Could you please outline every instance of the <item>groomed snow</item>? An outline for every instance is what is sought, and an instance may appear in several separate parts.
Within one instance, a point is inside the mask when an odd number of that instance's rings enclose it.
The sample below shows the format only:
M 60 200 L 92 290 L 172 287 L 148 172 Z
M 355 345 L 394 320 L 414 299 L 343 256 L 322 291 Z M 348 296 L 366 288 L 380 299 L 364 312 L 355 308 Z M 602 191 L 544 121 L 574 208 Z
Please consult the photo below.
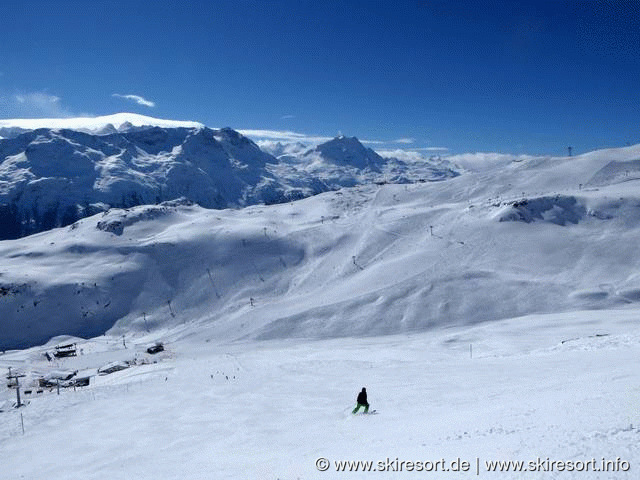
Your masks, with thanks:
M 636 479 L 640 456 L 640 374 L 636 364 L 640 349 L 639 311 L 635 309 L 531 316 L 471 327 L 445 329 L 422 334 L 312 341 L 288 340 L 223 344 L 188 325 L 157 333 L 167 344 L 166 356 L 154 364 L 136 366 L 110 375 L 95 377 L 91 386 L 28 396 L 29 406 L 0 413 L 0 452 L 5 478 L 90 479 L 246 479 L 297 480 L 353 478 L 617 479 Z M 124 350 L 121 337 L 103 337 L 78 343 L 84 355 L 56 362 L 59 368 L 92 370 L 113 360 L 140 358 L 154 336 L 129 335 Z M 630 472 L 562 472 L 494 473 L 486 471 L 485 462 L 495 460 L 537 461 L 584 461 L 619 460 L 630 463 Z M 386 458 L 417 462 L 464 459 L 472 466 L 468 473 L 400 472 L 355 473 L 337 472 L 333 462 L 342 460 L 386 462 Z M 0 356 L 0 367 L 54 369 L 42 356 L 43 347 Z M 351 415 L 356 393 L 366 385 L 375 415 Z M 317 471 L 315 461 L 323 456 L 332 462 L 328 472 Z M 476 458 L 480 459 L 480 475 L 476 476 Z M 1 399 L 10 397 L 14 393 L 3 390 Z

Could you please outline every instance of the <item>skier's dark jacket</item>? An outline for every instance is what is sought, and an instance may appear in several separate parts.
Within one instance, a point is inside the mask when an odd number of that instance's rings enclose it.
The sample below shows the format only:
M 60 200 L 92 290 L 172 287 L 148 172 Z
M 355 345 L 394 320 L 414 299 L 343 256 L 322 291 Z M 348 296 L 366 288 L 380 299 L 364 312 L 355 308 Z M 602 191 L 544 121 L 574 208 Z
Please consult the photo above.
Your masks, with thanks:
M 358 394 L 357 399 L 357 403 L 363 405 L 368 405 L 366 389 L 364 387 L 361 392 Z

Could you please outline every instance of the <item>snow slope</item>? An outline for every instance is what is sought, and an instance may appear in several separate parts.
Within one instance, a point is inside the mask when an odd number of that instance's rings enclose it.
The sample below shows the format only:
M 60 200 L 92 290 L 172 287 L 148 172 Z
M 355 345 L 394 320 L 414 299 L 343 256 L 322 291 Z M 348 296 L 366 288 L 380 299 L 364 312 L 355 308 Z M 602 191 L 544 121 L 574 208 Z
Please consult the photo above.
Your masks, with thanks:
M 636 479 L 639 459 L 640 379 L 636 363 L 640 350 L 639 311 L 634 309 L 531 316 L 469 327 L 438 330 L 421 334 L 311 341 L 279 341 L 226 344 L 199 335 L 197 328 L 158 332 L 167 342 L 167 355 L 156 363 L 142 364 L 111 375 L 94 377 L 89 387 L 26 395 L 28 406 L 0 413 L 0 449 L 4 478 L 102 480 L 127 477 L 141 479 L 231 479 L 298 480 L 351 478 L 556 479 Z M 43 370 L 54 368 L 95 369 L 113 359 L 139 359 L 152 336 L 127 336 L 127 350 L 119 338 L 103 337 L 77 344 L 85 354 L 50 365 L 41 354 L 43 347 L 0 355 L 0 367 Z M 629 471 L 590 471 L 488 472 L 486 461 L 562 462 L 593 462 L 600 469 L 602 458 Z M 438 462 L 444 459 L 448 468 L 458 458 L 469 463 L 469 472 L 390 471 L 395 461 Z M 350 415 L 360 387 L 367 386 L 370 403 L 379 415 Z M 338 472 L 334 461 L 371 461 L 377 472 Z M 321 473 L 315 465 L 320 457 L 330 460 L 329 470 Z M 9 402 L 13 393 L 3 388 L 0 398 Z
M 493 164 L 466 157 L 464 174 L 443 182 L 369 185 L 328 192 L 296 202 L 212 211 L 183 201 L 113 210 L 83 219 L 71 225 L 0 244 L 0 349 L 31 347 L 0 353 L 0 368 L 23 373 L 25 408 L 12 409 L 14 390 L 0 388 L 0 454 L 3 476 L 30 479 L 195 478 L 299 480 L 323 478 L 386 478 L 635 479 L 639 462 L 640 378 L 636 364 L 640 349 L 640 278 L 637 273 L 640 202 L 635 168 L 640 158 L 640 145 L 568 158 L 498 158 Z M 35 380 L 77 371 L 92 378 L 88 387 L 38 390 Z M 469 463 L 469 472 L 399 472 L 397 462 L 445 462 L 446 469 L 458 458 Z M 350 415 L 360 387 L 366 386 L 376 415 Z M 491 472 L 486 462 L 512 460 L 545 471 Z M 48 361 L 43 355 L 66 343 L 76 343 L 78 357 Z M 336 461 L 372 461 L 375 472 L 338 472 Z M 96 370 L 114 362 L 129 362 L 130 368 L 101 377 Z M 549 471 L 549 462 L 581 462 L 579 471 Z M 166 351 L 154 357 L 144 350 L 160 340 Z M 329 460 L 328 471 L 318 471 L 320 458 Z
M 169 204 L 111 211 L 79 221 L 71 226 L 0 244 L 0 254 L 5 260 L 0 275 L 1 349 L 36 345 L 55 335 L 93 336 L 106 331 L 127 332 L 192 323 L 201 325 L 200 331 L 218 339 L 328 338 L 422 331 L 446 326 L 466 325 L 529 314 L 624 307 L 640 300 L 638 235 L 640 203 L 635 180 L 587 189 L 590 180 L 614 161 L 633 161 L 640 154 L 640 146 L 567 158 L 537 158 L 478 173 L 471 172 L 444 182 L 398 185 L 375 185 L 329 192 L 294 203 L 217 211 L 189 205 Z

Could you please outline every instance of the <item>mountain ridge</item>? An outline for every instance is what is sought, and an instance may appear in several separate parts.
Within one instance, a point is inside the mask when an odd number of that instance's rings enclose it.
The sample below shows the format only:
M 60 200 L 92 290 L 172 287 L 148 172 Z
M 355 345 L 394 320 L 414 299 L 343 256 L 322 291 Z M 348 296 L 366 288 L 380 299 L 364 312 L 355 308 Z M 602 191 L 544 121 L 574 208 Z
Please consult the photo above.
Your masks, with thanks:
M 201 335 L 221 341 L 370 336 L 425 331 L 437 327 L 462 326 L 538 313 L 633 307 L 640 299 L 640 278 L 635 270 L 640 258 L 636 245 L 640 215 L 636 178 L 620 177 L 626 163 L 636 166 L 640 145 L 568 158 L 534 158 L 460 175 L 442 183 L 370 184 L 325 193 L 294 202 L 219 210 L 206 209 L 185 201 L 107 210 L 67 226 L 16 240 L 0 241 L 0 255 L 4 260 L 0 275 L 0 349 L 34 345 L 56 335 L 94 336 L 105 332 L 122 335 L 161 328 L 173 330 L 188 322 Z M 595 177 L 598 187 L 585 186 Z
M 19 127 L 45 125 L 54 120 L 55 127 L 16 131 L 12 136 L 0 140 L 0 239 L 16 238 L 57 227 L 69 225 L 80 219 L 111 208 L 122 208 L 145 204 L 155 204 L 183 197 L 206 208 L 239 208 L 247 205 L 281 203 L 344 187 L 384 181 L 406 183 L 425 177 L 431 180 L 445 179 L 457 175 L 452 169 L 432 166 L 423 170 L 389 159 L 384 159 L 360 144 L 357 139 L 337 138 L 313 149 L 305 156 L 276 159 L 248 138 L 230 128 L 213 129 L 191 122 L 176 122 L 126 114 L 119 114 L 95 119 L 42 119 L 18 121 Z M 5 120 L 5 128 L 16 128 L 14 120 Z

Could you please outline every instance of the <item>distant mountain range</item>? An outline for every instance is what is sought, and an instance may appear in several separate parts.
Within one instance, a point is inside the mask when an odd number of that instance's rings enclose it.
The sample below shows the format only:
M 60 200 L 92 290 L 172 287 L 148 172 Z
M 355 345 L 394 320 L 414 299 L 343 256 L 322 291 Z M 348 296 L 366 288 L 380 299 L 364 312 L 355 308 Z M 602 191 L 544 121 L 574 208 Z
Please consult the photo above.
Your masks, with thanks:
M 440 180 L 457 176 L 457 171 L 445 162 L 408 163 L 383 157 L 360 143 L 357 138 L 341 136 L 313 148 L 298 144 L 291 148 L 284 145 L 273 155 L 260 149 L 254 142 L 230 128 L 212 129 L 198 123 L 156 119 L 134 114 L 117 114 L 98 118 L 7 120 L 0 122 L 0 239 L 11 239 L 71 224 L 82 218 L 116 207 L 123 208 L 183 198 L 206 208 L 231 208 L 257 204 L 275 204 L 303 198 L 330 190 L 370 183 L 405 183 Z

